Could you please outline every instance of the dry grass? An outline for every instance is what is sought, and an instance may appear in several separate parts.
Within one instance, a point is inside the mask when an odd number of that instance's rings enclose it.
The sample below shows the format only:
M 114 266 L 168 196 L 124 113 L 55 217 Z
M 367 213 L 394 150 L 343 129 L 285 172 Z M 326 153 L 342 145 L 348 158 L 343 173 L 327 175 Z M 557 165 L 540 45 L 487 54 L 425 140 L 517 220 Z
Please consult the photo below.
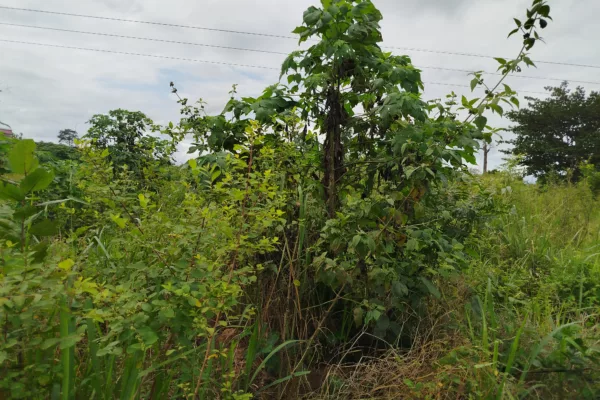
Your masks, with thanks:
M 323 366 L 322 378 L 320 388 L 304 396 L 307 399 L 337 400 L 346 399 L 409 399 L 424 398 L 441 399 L 460 398 L 461 385 L 469 378 L 467 369 L 460 365 L 444 365 L 443 360 L 452 350 L 469 346 L 469 342 L 465 335 L 456 329 L 452 329 L 450 322 L 458 303 L 463 304 L 469 292 L 466 286 L 461 282 L 456 282 L 445 290 L 453 290 L 452 294 L 446 297 L 446 301 L 430 303 L 428 316 L 417 321 L 412 346 L 408 349 L 401 350 L 390 344 L 388 350 L 363 356 L 356 363 L 344 363 L 344 359 L 350 354 L 364 351 L 356 346 L 362 336 L 371 336 L 364 331 L 346 348 L 340 350 L 338 356 L 340 362 Z M 451 376 L 454 387 L 450 391 L 447 382 Z

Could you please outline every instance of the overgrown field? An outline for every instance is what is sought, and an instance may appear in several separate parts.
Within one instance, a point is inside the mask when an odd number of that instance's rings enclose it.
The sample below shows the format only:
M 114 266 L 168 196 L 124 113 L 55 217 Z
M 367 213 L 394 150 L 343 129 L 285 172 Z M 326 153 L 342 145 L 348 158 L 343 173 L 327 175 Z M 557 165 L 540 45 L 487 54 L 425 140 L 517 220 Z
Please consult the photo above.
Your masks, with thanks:
M 444 100 L 423 101 L 421 74 L 408 57 L 381 51 L 380 13 L 370 0 L 322 0 L 320 7 L 309 7 L 295 33 L 312 46 L 291 54 L 283 63 L 280 81 L 255 98 L 238 98 L 235 86 L 222 114 L 207 115 L 204 103 L 180 98 L 182 120 L 158 127 L 144 113 L 118 110 L 92 116 L 88 133 L 79 141 L 73 131 L 60 132 L 68 146 L 5 138 L 0 142 L 0 398 L 45 399 L 422 399 L 598 398 L 598 312 L 600 304 L 600 202 L 597 195 L 598 166 L 584 165 L 572 181 L 559 174 L 556 183 L 526 184 L 514 169 L 475 177 L 469 171 L 482 142 L 487 144 L 498 130 L 488 127 L 485 112 L 504 113 L 503 107 L 519 107 L 518 96 L 503 80 L 533 62 L 527 54 L 540 39 L 539 32 L 548 26 L 550 8 L 543 0 L 534 0 L 522 19 L 514 19 L 520 50 L 514 59 L 497 59 L 500 73 L 496 84 L 485 83 L 481 73 L 474 73 L 470 87 L 483 95 L 470 99 L 450 93 Z M 174 151 L 183 138 L 192 138 L 195 156 L 182 166 L 172 162 Z
M 580 399 L 597 397 L 599 388 L 598 363 L 598 311 L 600 274 L 600 202 L 585 185 L 541 185 L 526 184 L 507 173 L 477 177 L 476 182 L 493 191 L 501 213 L 473 232 L 466 243 L 470 257 L 467 269 L 445 281 L 441 289 L 441 299 L 430 301 L 425 314 L 419 317 L 413 340 L 409 348 L 400 349 L 390 342 L 380 353 L 363 357 L 358 365 L 338 363 L 328 369 L 328 381 L 319 398 L 500 398 Z

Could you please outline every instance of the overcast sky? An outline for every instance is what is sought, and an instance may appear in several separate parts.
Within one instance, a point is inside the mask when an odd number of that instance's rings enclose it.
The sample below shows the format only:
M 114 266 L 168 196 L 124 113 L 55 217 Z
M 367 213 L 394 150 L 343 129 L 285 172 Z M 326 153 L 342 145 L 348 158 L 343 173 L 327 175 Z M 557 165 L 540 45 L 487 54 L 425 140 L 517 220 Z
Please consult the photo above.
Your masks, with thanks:
M 86 122 L 94 114 L 120 108 L 142 111 L 159 123 L 179 120 L 179 106 L 169 89 L 169 82 L 174 81 L 183 96 L 207 101 L 211 112 L 221 112 L 232 84 L 237 82 L 240 95 L 258 96 L 264 87 L 278 81 L 278 70 L 215 65 L 175 60 L 35 46 L 0 42 L 0 120 L 11 125 L 15 131 L 35 140 L 55 141 L 58 130 L 66 128 L 76 129 L 81 134 L 87 130 Z M 384 17 L 382 25 L 385 46 L 426 49 L 507 57 L 515 56 L 520 47 L 520 37 L 505 38 L 514 25 L 512 17 L 521 18 L 530 0 L 374 0 Z M 302 22 L 302 13 L 309 6 L 319 2 L 313 0 L 0 0 L 0 6 L 6 6 L 251 32 L 290 36 L 290 32 Z M 283 52 L 296 50 L 297 40 L 72 17 L 4 9 L 0 9 L 0 22 L 105 33 Z M 0 25 L 0 39 L 177 57 L 279 68 L 285 55 L 261 53 L 79 34 Z M 553 21 L 543 33 L 547 43 L 533 48 L 532 59 L 600 66 L 600 23 L 600 0 L 551 0 Z M 469 88 L 438 85 L 432 83 L 468 85 L 470 78 L 464 73 L 423 68 L 432 67 L 494 71 L 496 63 L 491 59 L 408 50 L 393 50 L 411 56 L 415 65 L 422 68 L 425 87 L 424 99 L 442 97 L 452 90 L 459 94 L 468 94 Z M 538 68 L 525 70 L 523 75 L 560 80 L 547 80 L 512 77 L 507 81 L 515 90 L 543 92 L 545 86 L 559 84 L 561 79 L 600 82 L 600 69 L 544 64 L 538 64 Z M 500 164 L 502 155 L 493 150 L 490 162 L 492 168 Z M 588 90 L 600 90 L 600 84 L 581 84 Z M 492 121 L 496 126 L 505 126 L 509 123 L 494 117 Z M 184 159 L 186 149 L 182 148 L 177 159 Z

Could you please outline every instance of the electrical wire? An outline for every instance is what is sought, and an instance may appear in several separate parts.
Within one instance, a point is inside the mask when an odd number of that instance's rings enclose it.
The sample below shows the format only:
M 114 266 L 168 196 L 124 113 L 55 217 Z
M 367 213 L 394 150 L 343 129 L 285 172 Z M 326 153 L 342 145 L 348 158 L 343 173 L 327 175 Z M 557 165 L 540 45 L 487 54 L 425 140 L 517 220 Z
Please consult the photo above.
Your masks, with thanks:
M 234 30 L 187 25 L 170 23 L 129 19 L 82 14 L 25 8 L 5 6 L 0 5 L 0 9 L 56 15 L 103 20 L 132 23 L 192 29 L 247 35 L 286 39 L 298 40 L 298 38 L 293 36 L 280 35 L 274 34 Z M 492 59 L 496 57 L 487 55 L 472 53 L 447 51 L 427 49 L 414 47 L 386 46 L 381 46 L 384 48 L 408 51 L 427 52 L 441 54 Z M 547 61 L 535 60 L 536 63 L 559 65 L 586 68 L 600 69 L 600 65 L 581 64 L 553 61 Z
M 254 68 L 280 71 L 280 69 L 272 67 L 247 64 L 242 64 L 208 60 L 204 60 L 189 58 L 159 55 L 111 50 L 71 46 L 60 45 L 45 43 L 41 43 L 3 39 L 0 39 L 0 42 L 31 45 L 46 47 L 86 51 L 115 54 L 153 58 L 164 59 L 192 62 L 221 65 L 246 68 Z M 446 83 L 435 82 L 422 82 L 426 84 L 463 87 L 471 88 L 467 85 Z M 547 93 L 542 92 L 524 91 L 519 91 L 525 93 L 533 93 L 546 95 Z
M 6 26 L 46 30 L 70 33 L 127 39 L 146 41 L 197 46 L 238 51 L 243 51 L 281 55 L 288 55 L 289 53 L 257 49 L 253 49 L 215 45 L 192 42 L 181 41 L 153 38 L 106 33 L 66 29 L 50 27 L 29 25 L 0 22 L 0 25 Z M 513 77 L 527 79 L 566 81 L 574 83 L 591 84 L 600 85 L 600 82 L 575 80 L 563 78 L 558 78 L 530 76 L 516 74 L 510 76 Z M 454 68 L 430 66 L 416 66 L 420 69 L 429 69 L 469 73 L 475 72 L 475 70 L 458 69 Z M 484 74 L 491 75 L 502 76 L 503 74 L 482 71 Z

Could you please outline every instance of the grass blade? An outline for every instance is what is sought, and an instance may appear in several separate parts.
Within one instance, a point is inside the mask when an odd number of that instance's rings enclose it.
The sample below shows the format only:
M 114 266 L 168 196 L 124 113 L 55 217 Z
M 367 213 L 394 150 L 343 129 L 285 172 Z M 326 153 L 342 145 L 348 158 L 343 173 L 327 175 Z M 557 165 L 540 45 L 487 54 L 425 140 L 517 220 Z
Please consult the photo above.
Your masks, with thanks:
M 252 384 L 259 372 L 263 369 L 270 358 L 271 358 L 284 348 L 290 345 L 295 344 L 299 342 L 299 340 L 288 340 L 278 346 L 270 352 L 257 368 L 252 377 L 250 380 L 249 384 Z

